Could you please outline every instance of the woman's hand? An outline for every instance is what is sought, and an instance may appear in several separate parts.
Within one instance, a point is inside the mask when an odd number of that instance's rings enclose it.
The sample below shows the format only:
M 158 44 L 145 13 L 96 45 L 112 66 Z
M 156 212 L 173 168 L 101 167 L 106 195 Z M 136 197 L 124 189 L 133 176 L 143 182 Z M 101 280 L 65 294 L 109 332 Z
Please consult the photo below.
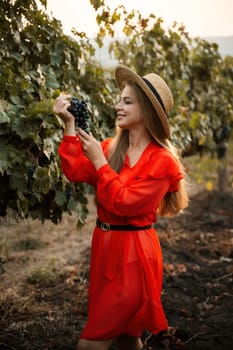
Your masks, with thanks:
M 89 158 L 97 170 L 103 165 L 108 163 L 102 149 L 100 142 L 97 141 L 93 136 L 88 134 L 83 130 L 79 128 L 78 131 L 79 138 L 82 145 L 83 151 L 85 155 Z
M 71 97 L 72 96 L 61 93 L 56 99 L 53 106 L 53 112 L 56 114 L 64 121 L 65 125 L 65 129 L 64 134 L 72 136 L 76 136 L 75 127 L 75 119 L 74 117 L 68 110 L 71 104 L 70 101 Z

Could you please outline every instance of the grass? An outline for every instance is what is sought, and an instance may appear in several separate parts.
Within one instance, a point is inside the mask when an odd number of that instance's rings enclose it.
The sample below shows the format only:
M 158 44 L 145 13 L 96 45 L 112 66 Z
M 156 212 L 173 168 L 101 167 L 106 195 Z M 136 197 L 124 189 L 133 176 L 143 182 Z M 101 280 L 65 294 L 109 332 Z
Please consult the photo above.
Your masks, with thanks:
M 53 259 L 45 266 L 37 267 L 33 268 L 30 274 L 27 279 L 28 282 L 32 284 L 37 284 L 41 286 L 49 286 L 54 285 L 59 277 L 63 273 L 58 268 L 54 259 Z
M 17 251 L 23 251 L 34 250 L 42 248 L 45 246 L 45 243 L 38 239 L 33 238 L 29 237 L 27 237 L 18 241 L 14 244 L 14 249 Z
M 32 313 L 35 307 L 35 306 L 31 297 L 29 296 L 25 297 L 21 295 L 19 295 L 17 291 L 14 289 L 7 289 L 5 293 L 1 293 L 0 298 L 0 309 L 1 321 L 5 321 L 5 322 L 13 317 L 18 317 L 16 316 L 20 313 L 21 317 L 23 317 L 23 315 L 28 315 L 28 313 Z
M 46 267 L 39 267 L 34 269 L 33 269 L 30 275 L 27 280 L 28 280 L 29 283 L 33 284 L 37 284 L 41 285 L 48 286 L 55 283 L 57 276 L 55 272 L 50 270 Z
M 197 184 L 197 185 L 210 191 L 218 189 L 218 180 L 219 182 L 218 176 L 219 168 L 226 165 L 227 169 L 227 183 L 228 181 L 227 188 L 232 189 L 233 187 L 233 139 L 229 144 L 228 150 L 226 158 L 227 159 L 219 160 L 210 154 L 206 154 L 201 157 L 198 155 L 187 157 L 182 160 L 187 170 L 188 175 L 192 184 Z

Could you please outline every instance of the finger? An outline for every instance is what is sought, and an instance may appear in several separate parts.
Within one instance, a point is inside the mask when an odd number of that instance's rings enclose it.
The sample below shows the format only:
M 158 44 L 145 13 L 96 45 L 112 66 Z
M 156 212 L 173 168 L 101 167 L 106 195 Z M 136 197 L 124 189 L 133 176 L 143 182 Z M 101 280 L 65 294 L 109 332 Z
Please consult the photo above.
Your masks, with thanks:
M 85 132 L 82 128 L 78 127 L 78 131 L 81 135 L 85 135 Z
M 58 100 L 59 98 L 64 99 L 71 99 L 71 95 L 70 94 L 62 93 L 58 96 Z
M 84 153 L 87 155 L 88 152 L 88 148 L 86 144 L 82 143 L 82 148 Z
M 56 102 L 54 105 L 54 112 L 57 113 L 64 112 L 64 111 L 66 112 L 68 108 L 69 108 L 71 104 L 70 101 L 65 100 L 61 99 L 57 101 Z
M 62 107 L 64 104 L 69 103 L 70 105 L 70 97 L 72 96 L 68 95 L 60 95 L 56 98 L 55 102 L 55 106 L 56 105 L 60 107 Z
M 78 132 L 81 137 L 83 137 L 84 140 L 89 140 L 90 139 L 90 135 L 83 130 L 84 129 L 78 128 Z

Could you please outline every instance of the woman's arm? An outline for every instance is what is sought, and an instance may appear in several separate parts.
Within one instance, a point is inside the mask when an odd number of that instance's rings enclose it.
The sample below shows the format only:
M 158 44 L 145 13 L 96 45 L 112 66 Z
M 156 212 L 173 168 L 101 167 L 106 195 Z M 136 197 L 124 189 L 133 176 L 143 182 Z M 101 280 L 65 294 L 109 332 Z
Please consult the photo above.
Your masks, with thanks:
M 61 164 L 61 168 L 63 172 L 70 182 L 85 182 L 94 186 L 96 185 L 96 178 L 97 180 L 96 170 L 92 163 L 84 154 L 82 148 L 79 138 L 75 136 L 64 135 L 63 139 L 59 147 L 58 151 L 60 156 Z
M 128 184 L 123 183 L 119 174 L 118 174 L 108 165 L 103 165 L 97 172 L 98 177 L 97 182 L 96 192 L 98 200 L 105 209 L 119 216 L 130 217 L 139 216 L 150 213 L 155 213 L 162 199 L 169 189 L 169 180 L 167 177 L 161 178 L 157 178 L 149 175 L 141 177 L 135 176 Z
M 63 120 L 64 124 L 64 136 L 62 141 L 58 149 L 61 161 L 61 167 L 63 172 L 70 181 L 75 182 L 85 182 L 95 186 L 96 182 L 96 172 L 94 167 L 90 160 L 84 155 L 83 151 L 82 146 L 79 139 L 76 135 L 75 124 L 75 117 L 67 110 L 70 106 L 70 95 L 61 94 L 55 101 L 53 108 L 54 113 L 55 113 Z

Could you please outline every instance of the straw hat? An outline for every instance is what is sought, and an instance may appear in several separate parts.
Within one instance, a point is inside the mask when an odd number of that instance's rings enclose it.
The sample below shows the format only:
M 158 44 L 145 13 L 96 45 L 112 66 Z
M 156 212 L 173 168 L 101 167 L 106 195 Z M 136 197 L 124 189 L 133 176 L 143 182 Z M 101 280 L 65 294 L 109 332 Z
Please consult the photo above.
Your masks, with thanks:
M 167 116 L 173 104 L 173 97 L 170 89 L 166 83 L 161 77 L 154 73 L 151 73 L 141 77 L 136 73 L 124 65 L 117 65 L 115 72 L 115 77 L 118 85 L 121 90 L 124 88 L 124 83 L 128 81 L 132 81 L 136 83 L 144 92 L 150 100 L 161 122 L 165 132 L 166 137 L 169 138 L 170 134 L 170 130 L 168 118 Z

